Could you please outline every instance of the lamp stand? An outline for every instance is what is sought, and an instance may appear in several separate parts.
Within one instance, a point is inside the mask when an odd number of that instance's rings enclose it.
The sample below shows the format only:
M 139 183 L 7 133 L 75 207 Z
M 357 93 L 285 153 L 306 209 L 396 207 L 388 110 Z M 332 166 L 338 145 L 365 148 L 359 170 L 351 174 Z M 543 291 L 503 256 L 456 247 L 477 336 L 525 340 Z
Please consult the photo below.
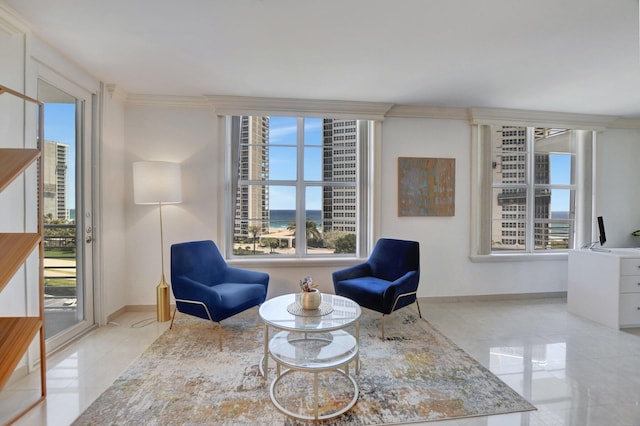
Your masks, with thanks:
M 162 270 L 160 282 L 156 288 L 157 304 L 157 322 L 167 322 L 170 318 L 169 287 L 165 279 L 164 270 L 164 255 L 163 232 L 162 207 L 162 203 L 159 203 L 160 230 L 161 248 L 161 266 Z

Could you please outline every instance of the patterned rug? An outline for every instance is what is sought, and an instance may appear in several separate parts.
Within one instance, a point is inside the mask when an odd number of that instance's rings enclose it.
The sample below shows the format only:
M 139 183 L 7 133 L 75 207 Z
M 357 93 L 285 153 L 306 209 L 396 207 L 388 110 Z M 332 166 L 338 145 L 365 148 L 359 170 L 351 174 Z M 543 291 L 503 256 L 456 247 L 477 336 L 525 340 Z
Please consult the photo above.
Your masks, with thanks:
M 274 361 L 269 362 L 268 383 L 260 374 L 259 364 L 263 351 L 263 327 L 255 308 L 223 321 L 223 352 L 218 351 L 217 330 L 208 322 L 179 314 L 173 329 L 165 332 L 75 421 L 74 425 L 291 425 L 303 424 L 283 414 L 275 407 L 269 396 L 269 386 L 275 376 Z M 385 341 L 381 339 L 380 315 L 364 309 L 360 324 L 361 369 L 356 378 L 359 388 L 359 399 L 354 407 L 338 417 L 320 423 L 328 425 L 367 425 L 408 423 L 536 410 L 532 405 L 424 320 L 419 318 L 411 306 L 385 317 Z M 319 414 L 335 412 L 353 398 L 353 385 L 340 374 L 319 374 Z M 278 384 L 278 398 L 297 407 L 302 413 L 313 405 L 312 374 L 294 371 Z

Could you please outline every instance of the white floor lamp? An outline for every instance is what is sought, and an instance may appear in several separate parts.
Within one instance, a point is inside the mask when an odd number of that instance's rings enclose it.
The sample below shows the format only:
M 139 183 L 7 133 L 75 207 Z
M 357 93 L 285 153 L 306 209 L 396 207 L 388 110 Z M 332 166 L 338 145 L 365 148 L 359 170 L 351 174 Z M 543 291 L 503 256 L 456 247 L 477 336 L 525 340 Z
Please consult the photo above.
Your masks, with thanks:
M 181 202 L 181 173 L 180 164 L 176 163 L 160 161 L 143 161 L 133 163 L 133 188 L 135 204 L 159 204 L 160 225 L 161 277 L 160 282 L 156 288 L 157 304 L 157 322 L 164 322 L 170 320 L 169 287 L 165 279 L 164 270 L 164 254 L 162 208 L 162 204 L 173 204 Z

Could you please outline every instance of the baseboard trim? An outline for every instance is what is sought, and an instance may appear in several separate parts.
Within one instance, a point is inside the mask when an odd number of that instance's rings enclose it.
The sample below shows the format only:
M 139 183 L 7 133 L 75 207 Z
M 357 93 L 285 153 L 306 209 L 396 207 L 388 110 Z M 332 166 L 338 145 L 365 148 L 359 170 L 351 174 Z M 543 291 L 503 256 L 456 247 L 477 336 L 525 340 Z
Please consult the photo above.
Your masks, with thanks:
M 125 312 L 155 312 L 156 310 L 156 305 L 126 305 L 125 308 Z
M 125 306 L 115 311 L 111 314 L 107 316 L 107 323 L 112 321 L 119 316 L 127 312 L 156 312 L 156 305 L 125 305 Z M 170 308 L 170 312 L 173 312 L 175 305 L 171 303 Z
M 462 302 L 485 301 L 521 300 L 545 299 L 556 298 L 567 298 L 567 291 L 562 292 L 527 293 L 509 294 L 475 295 L 461 296 L 435 296 L 419 297 L 419 301 L 432 302 Z
M 452 296 L 421 296 L 417 298 L 421 301 L 428 302 L 462 302 L 485 301 L 520 300 L 547 299 L 556 298 L 567 298 L 567 291 L 562 292 L 525 293 L 508 294 L 474 295 Z M 127 305 L 111 313 L 107 318 L 107 323 L 112 321 L 119 316 L 127 312 L 156 312 L 156 305 Z M 170 307 L 170 312 L 173 312 L 175 306 L 173 303 Z
M 116 318 L 126 312 L 126 306 L 115 311 L 109 315 L 107 317 L 107 324 L 111 322 Z

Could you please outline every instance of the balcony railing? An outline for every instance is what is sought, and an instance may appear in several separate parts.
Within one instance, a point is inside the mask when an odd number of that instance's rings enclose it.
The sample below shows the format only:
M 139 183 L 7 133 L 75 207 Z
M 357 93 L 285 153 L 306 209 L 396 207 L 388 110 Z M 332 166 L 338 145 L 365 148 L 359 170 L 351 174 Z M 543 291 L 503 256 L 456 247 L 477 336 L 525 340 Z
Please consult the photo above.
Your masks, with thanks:
M 77 249 L 76 224 L 44 224 L 44 276 L 45 310 L 58 310 L 75 309 L 77 292 Z

